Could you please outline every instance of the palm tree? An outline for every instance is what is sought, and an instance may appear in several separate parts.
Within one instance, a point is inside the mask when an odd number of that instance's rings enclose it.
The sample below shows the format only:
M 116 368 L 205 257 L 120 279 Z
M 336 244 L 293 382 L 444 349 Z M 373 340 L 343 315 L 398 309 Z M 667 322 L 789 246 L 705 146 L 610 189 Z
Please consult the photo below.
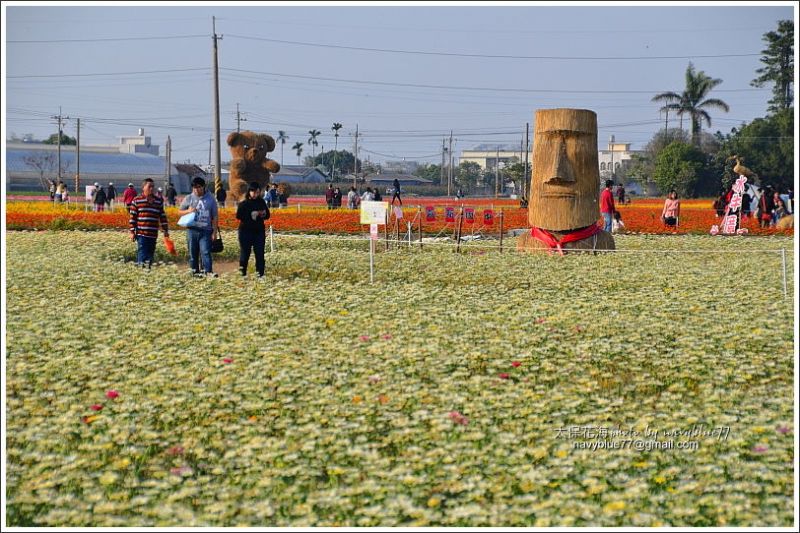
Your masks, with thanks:
M 283 165 L 283 154 L 284 146 L 289 138 L 285 131 L 281 130 L 279 130 L 278 135 L 278 139 L 277 139 L 281 144 L 281 165 Z
M 718 108 L 728 113 L 729 105 L 720 99 L 706 97 L 711 90 L 722 83 L 722 79 L 714 79 L 706 75 L 703 71 L 695 72 L 693 65 L 690 61 L 686 71 L 686 87 L 682 93 L 668 92 L 658 94 L 650 100 L 656 102 L 661 101 L 667 104 L 660 109 L 664 111 L 675 110 L 681 118 L 681 130 L 683 114 L 689 114 L 692 123 L 691 134 L 692 143 L 699 147 L 701 129 L 703 120 L 709 127 L 711 123 L 710 115 L 704 108 Z
M 315 152 L 314 147 L 318 145 L 318 140 L 317 142 L 316 137 L 322 133 L 318 130 L 314 129 L 308 131 L 310 137 L 308 141 L 309 145 L 313 146 L 312 147 L 312 159 L 315 155 Z
M 331 128 L 334 132 L 335 136 L 335 146 L 333 162 L 332 173 L 331 173 L 334 180 L 335 180 L 336 162 L 336 152 L 338 148 L 338 139 L 339 135 L 338 131 L 344 126 L 341 123 L 335 122 Z
M 296 154 L 298 158 L 298 166 L 300 163 L 300 156 L 302 152 L 302 149 L 303 143 L 300 142 L 296 142 L 292 149 L 296 151 Z

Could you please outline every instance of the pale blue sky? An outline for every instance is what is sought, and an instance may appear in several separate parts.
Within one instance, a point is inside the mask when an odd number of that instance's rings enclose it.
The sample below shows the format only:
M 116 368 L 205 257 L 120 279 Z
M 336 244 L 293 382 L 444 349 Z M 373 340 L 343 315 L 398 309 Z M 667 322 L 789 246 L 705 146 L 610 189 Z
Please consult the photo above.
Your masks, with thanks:
M 786 1 L 782 5 L 636 6 L 447 5 L 433 6 L 227 5 L 195 7 L 188 5 L 31 6 L 5 2 L 4 133 L 44 138 L 57 130 L 50 118 L 60 109 L 71 118 L 64 131 L 75 136 L 75 118 L 81 117 L 82 144 L 107 144 L 142 127 L 163 149 L 167 135 L 172 136 L 173 162 L 207 163 L 213 120 L 211 62 L 212 16 L 216 16 L 219 50 L 223 161 L 229 158 L 224 139 L 235 127 L 236 103 L 247 120 L 241 127 L 274 135 L 284 129 L 290 137 L 283 157 L 286 164 L 298 163 L 291 144 L 305 142 L 303 156 L 310 154 L 308 129 L 322 130 L 319 142 L 327 151 L 334 146 L 332 122 L 343 123 L 338 146 L 352 151 L 352 135 L 357 122 L 362 136 L 360 157 L 376 161 L 404 158 L 439 164 L 442 136 L 454 130 L 456 152 L 485 142 L 518 144 L 536 109 L 559 107 L 588 108 L 598 113 L 600 145 L 603 149 L 611 135 L 640 149 L 665 122 L 651 98 L 657 92 L 683 90 L 685 69 L 691 59 L 697 69 L 724 81 L 711 95 L 729 103 L 731 112 L 712 111 L 711 132 L 722 131 L 765 114 L 772 87 L 751 88 L 764 46 L 763 34 L 776 28 L 778 20 L 796 18 L 796 8 Z M 272 156 L 281 160 L 280 146 Z

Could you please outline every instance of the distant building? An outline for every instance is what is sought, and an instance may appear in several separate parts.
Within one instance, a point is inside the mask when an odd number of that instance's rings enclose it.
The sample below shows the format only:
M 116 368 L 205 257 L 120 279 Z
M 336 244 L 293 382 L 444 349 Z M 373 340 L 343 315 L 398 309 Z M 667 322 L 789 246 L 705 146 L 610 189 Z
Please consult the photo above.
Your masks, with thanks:
M 276 183 L 284 182 L 291 183 L 323 183 L 329 180 L 329 176 L 318 168 L 299 165 L 283 165 L 278 173 L 272 175 L 271 182 Z
M 598 151 L 599 168 L 601 181 L 612 178 L 612 175 L 620 169 L 628 166 L 634 154 L 644 152 L 630 149 L 631 143 L 618 143 L 613 141 L 613 136 L 608 145 L 608 149 Z
M 173 164 L 167 173 L 165 158 L 159 157 L 159 146 L 151 143 L 150 137 L 144 136 L 144 130 L 140 128 L 137 135 L 120 137 L 119 144 L 99 145 L 81 145 L 79 152 L 74 145 L 61 145 L 61 178 L 73 194 L 76 174 L 80 169 L 80 188 L 97 182 L 106 188 L 111 182 L 119 192 L 131 182 L 139 189 L 144 178 L 151 178 L 159 185 L 170 179 L 180 188 L 179 173 Z M 6 187 L 8 191 L 23 190 L 42 190 L 48 179 L 56 180 L 58 176 L 57 154 L 59 146 L 28 141 L 21 142 L 7 142 L 5 155 Z
M 462 150 L 461 155 L 458 160 L 458 164 L 466 162 L 474 162 L 478 164 L 483 171 L 492 171 L 496 169 L 499 161 L 501 169 L 514 161 L 520 162 L 524 162 L 525 158 L 524 151 L 521 151 L 522 146 L 482 144 L 468 150 Z
M 399 161 L 386 161 L 382 166 L 382 172 L 386 173 L 413 174 L 419 167 L 419 163 L 415 161 L 408 161 L 403 160 Z

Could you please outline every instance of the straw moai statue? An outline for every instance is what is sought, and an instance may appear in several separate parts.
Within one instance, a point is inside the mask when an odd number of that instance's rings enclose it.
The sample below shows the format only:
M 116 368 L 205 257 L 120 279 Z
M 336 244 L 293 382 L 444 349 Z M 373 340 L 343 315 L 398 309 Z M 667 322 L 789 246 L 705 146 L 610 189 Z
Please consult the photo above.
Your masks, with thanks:
M 531 231 L 522 235 L 518 242 L 518 249 L 531 251 L 608 250 L 615 249 L 613 237 L 598 226 L 600 182 L 597 145 L 597 119 L 594 111 L 577 109 L 549 109 L 536 111 L 535 118 L 532 171 L 528 215 Z

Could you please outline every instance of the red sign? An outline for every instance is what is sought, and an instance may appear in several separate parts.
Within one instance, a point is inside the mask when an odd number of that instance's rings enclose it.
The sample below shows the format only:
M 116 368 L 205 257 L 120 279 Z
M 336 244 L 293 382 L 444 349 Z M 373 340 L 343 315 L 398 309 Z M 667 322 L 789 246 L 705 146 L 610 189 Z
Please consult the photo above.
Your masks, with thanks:
M 426 215 L 426 221 L 431 222 L 435 221 L 436 219 L 436 215 L 435 208 L 432 206 L 427 206 L 425 207 Z
M 484 225 L 493 225 L 494 219 L 494 214 L 493 210 L 489 209 L 485 209 L 483 215 Z
M 446 207 L 445 210 L 445 221 L 448 222 L 455 222 L 455 211 L 454 207 Z
M 470 224 L 474 223 L 475 214 L 474 213 L 474 209 L 472 208 L 465 208 L 464 212 L 465 220 L 466 224 Z

